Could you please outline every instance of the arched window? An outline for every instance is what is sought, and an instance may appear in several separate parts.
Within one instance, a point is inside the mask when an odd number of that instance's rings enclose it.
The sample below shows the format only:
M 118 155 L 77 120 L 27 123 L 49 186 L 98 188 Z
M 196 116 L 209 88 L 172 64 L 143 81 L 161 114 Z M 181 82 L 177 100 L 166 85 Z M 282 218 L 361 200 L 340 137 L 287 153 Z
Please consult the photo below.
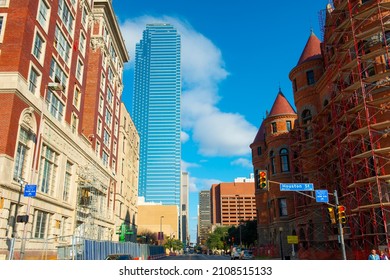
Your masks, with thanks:
M 31 165 L 33 157 L 34 142 L 36 135 L 35 133 L 36 129 L 36 121 L 32 109 L 28 108 L 22 112 L 19 123 L 19 130 L 17 138 L 14 162 L 13 179 L 16 181 L 23 179 L 24 180 L 28 180 L 30 176 L 31 170 Z
M 275 156 L 273 151 L 271 151 L 270 154 L 271 172 L 273 174 L 277 173 L 276 172 L 275 167 Z
M 284 149 L 281 149 L 279 154 L 280 156 L 281 172 L 288 172 L 290 171 L 289 164 L 289 153 L 287 149 L 286 148 L 282 148 Z
M 310 110 L 307 109 L 302 112 L 302 123 L 304 127 L 304 135 L 305 139 L 311 139 L 312 137 L 312 132 L 310 124 L 312 119 L 312 116 Z

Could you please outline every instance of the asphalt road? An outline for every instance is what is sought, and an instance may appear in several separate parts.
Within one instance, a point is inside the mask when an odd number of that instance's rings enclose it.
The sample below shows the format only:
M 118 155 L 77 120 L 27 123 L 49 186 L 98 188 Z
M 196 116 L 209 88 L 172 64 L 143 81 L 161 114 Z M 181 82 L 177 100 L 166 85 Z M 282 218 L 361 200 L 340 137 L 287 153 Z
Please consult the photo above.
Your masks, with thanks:
M 169 256 L 159 259 L 162 260 L 230 260 L 230 256 L 228 255 L 215 255 L 197 254 L 184 254 L 186 255 Z

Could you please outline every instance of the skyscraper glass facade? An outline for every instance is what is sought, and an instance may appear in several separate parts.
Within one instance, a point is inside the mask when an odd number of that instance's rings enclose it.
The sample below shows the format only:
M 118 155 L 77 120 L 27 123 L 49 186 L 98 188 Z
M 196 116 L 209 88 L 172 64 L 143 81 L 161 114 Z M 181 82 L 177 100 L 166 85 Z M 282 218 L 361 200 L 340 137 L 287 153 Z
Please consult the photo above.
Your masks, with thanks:
M 132 116 L 140 136 L 140 160 L 139 183 L 139 196 L 145 197 L 145 202 L 161 202 L 165 205 L 180 205 L 181 149 L 180 134 L 181 130 L 180 115 L 181 81 L 181 39 L 176 29 L 171 24 L 148 24 L 145 29 L 141 41 L 136 45 L 133 101 Z

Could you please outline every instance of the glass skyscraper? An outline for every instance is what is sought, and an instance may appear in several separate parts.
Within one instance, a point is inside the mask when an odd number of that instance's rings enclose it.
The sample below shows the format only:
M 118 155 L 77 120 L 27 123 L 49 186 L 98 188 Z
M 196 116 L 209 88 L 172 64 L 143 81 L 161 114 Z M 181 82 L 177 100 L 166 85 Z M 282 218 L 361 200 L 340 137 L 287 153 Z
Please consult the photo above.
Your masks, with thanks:
M 180 134 L 181 130 L 180 115 L 181 83 L 181 39 L 176 29 L 171 24 L 147 24 L 140 42 L 136 45 L 134 85 L 132 115 L 133 120 L 140 136 L 139 196 L 145 197 L 145 202 L 161 202 L 165 205 L 176 205 L 180 206 L 181 150 Z

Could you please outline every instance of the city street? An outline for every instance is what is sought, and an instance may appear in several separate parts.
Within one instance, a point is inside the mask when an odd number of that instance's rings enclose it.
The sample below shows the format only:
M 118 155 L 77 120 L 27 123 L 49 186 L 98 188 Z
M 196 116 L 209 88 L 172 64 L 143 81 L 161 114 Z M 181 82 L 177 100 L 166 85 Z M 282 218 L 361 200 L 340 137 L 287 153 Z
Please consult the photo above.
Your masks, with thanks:
M 161 259 L 159 260 L 230 260 L 230 256 L 228 255 L 215 255 L 197 254 L 184 254 L 186 255 L 168 256 Z

